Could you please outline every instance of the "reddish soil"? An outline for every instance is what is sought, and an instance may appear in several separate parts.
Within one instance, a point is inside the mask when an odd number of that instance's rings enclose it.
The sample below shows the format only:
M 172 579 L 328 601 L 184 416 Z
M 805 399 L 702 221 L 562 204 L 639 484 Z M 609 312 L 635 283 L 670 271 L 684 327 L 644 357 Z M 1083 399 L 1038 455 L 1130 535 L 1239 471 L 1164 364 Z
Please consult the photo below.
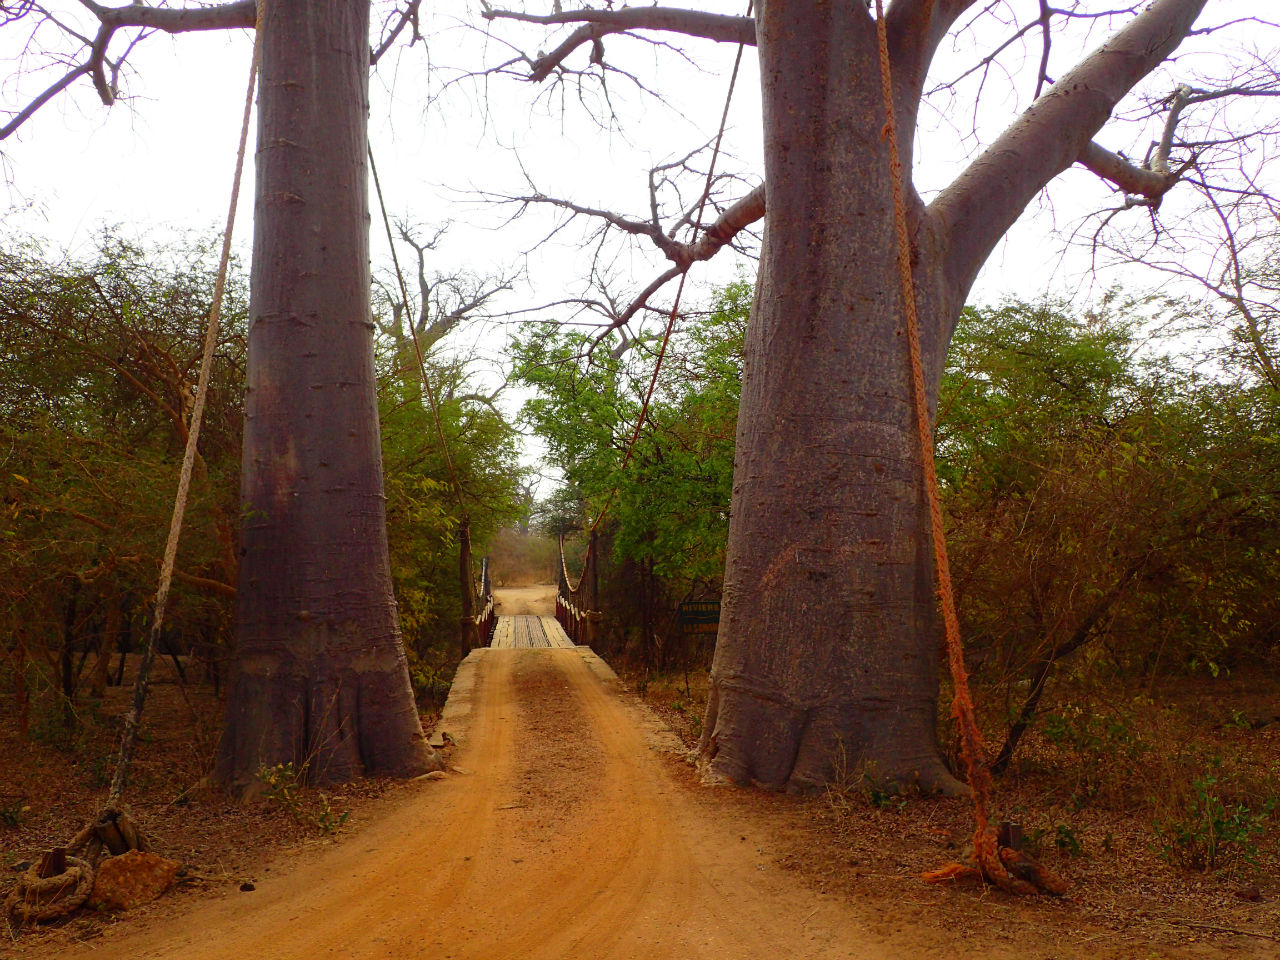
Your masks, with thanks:
M 497 587 L 493 590 L 497 615 L 502 616 L 517 616 L 521 615 L 544 616 L 556 616 L 555 604 L 557 588 L 553 583 L 521 586 Z
M 173 803 L 208 758 L 191 747 L 194 718 L 217 712 L 207 691 L 187 709 L 173 684 L 159 686 L 132 809 L 164 850 L 190 864 L 186 892 L 117 918 L 90 915 L 0 944 L 0 957 L 314 957 L 330 952 L 349 957 L 618 957 L 901 957 L 942 953 L 969 958 L 1132 960 L 1152 958 L 1275 958 L 1280 935 L 1276 882 L 1260 876 L 1257 903 L 1238 898 L 1245 874 L 1183 874 L 1127 847 L 1102 853 L 1093 825 L 1076 818 L 1087 854 L 1048 857 L 1076 886 L 1070 901 L 1021 900 L 973 887 L 936 888 L 921 884 L 918 873 L 956 855 L 949 847 L 965 827 L 964 804 L 952 801 L 901 802 L 853 788 L 810 799 L 701 786 L 667 728 L 574 650 L 481 651 L 467 722 L 458 725 L 449 778 L 370 789 L 375 798 L 350 789 L 326 798 L 307 790 L 297 807 L 267 800 L 243 807 L 201 794 Z M 66 836 L 94 809 L 93 749 L 62 753 L 9 738 L 0 756 L 0 784 L 17 784 L 31 811 L 19 827 L 0 830 L 1 865 Z M 689 736 L 697 725 L 691 703 L 675 710 L 670 689 L 650 684 L 646 692 Z M 332 837 L 319 828 L 325 814 L 341 810 L 353 814 Z
M 1076 957 L 1065 945 L 1073 944 L 1083 957 L 1280 957 L 1280 809 L 1262 817 L 1262 832 L 1253 838 L 1253 863 L 1239 855 L 1212 872 L 1186 868 L 1168 861 L 1154 820 L 1182 815 L 1189 787 L 1206 755 L 1220 766 L 1218 789 L 1233 809 L 1232 794 L 1247 784 L 1273 798 L 1280 780 L 1280 722 L 1268 722 L 1254 730 L 1238 722 L 1242 716 L 1266 720 L 1280 713 L 1274 682 L 1262 676 L 1212 684 L 1190 679 L 1164 685 L 1157 697 L 1124 697 L 1105 690 L 1097 715 L 1106 719 L 1107 701 L 1131 704 L 1107 721 L 1113 732 L 1124 719 L 1123 741 L 1093 745 L 1103 754 L 1097 757 L 1079 743 L 1055 744 L 1030 736 L 1018 763 L 998 782 L 994 808 L 1020 823 L 1035 854 L 1073 887 L 1069 898 L 1020 900 L 969 882 L 937 888 L 920 882 L 921 874 L 957 859 L 973 828 L 967 800 L 892 796 L 865 782 L 853 782 L 812 797 L 770 797 L 747 793 L 739 801 L 760 807 L 773 803 L 778 862 L 817 887 L 857 901 L 883 904 L 886 926 L 938 926 L 975 943 L 1023 943 L 1033 956 Z M 646 702 L 692 749 L 700 735 L 707 680 L 705 671 L 661 679 L 630 678 Z M 1100 691 L 1062 692 L 1062 700 L 1085 702 Z

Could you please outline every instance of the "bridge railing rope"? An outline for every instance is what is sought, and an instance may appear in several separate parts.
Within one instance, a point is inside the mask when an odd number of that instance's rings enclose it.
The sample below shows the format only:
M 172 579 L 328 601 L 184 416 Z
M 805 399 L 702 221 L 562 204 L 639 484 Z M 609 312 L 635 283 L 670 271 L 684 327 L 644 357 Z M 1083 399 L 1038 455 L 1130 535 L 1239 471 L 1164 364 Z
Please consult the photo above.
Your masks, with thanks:
M 496 621 L 494 600 L 489 567 L 489 557 L 482 558 L 479 592 L 479 598 L 480 608 L 475 617 L 478 635 L 482 645 L 487 644 L 491 638 Z
M 598 596 L 597 536 L 593 529 L 590 535 L 582 573 L 575 582 L 569 576 L 565 554 L 565 543 L 563 534 L 559 539 L 559 566 L 556 605 L 556 618 L 574 645 L 593 646 L 597 638 L 602 615 L 599 609 Z
M 489 557 L 484 557 L 481 562 L 480 576 L 478 586 L 473 578 L 473 571 L 468 571 L 466 582 L 472 592 L 471 613 L 464 613 L 464 632 L 467 636 L 467 650 L 486 646 L 490 643 L 496 622 L 495 605 L 489 568 Z

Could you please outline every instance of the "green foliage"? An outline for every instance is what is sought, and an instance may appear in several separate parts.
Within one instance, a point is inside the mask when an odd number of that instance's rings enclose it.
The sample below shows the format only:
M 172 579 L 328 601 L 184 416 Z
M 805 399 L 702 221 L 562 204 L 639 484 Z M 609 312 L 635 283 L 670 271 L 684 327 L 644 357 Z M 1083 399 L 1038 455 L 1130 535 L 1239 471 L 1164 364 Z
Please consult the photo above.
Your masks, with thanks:
M 32 664 L 39 675 L 31 686 L 34 736 L 54 734 L 51 724 L 74 727 L 82 671 L 93 652 L 141 634 L 166 534 L 212 292 L 215 252 L 203 242 L 178 242 L 159 252 L 107 231 L 86 257 L 54 259 L 33 244 L 11 243 L 0 256 L 0 447 L 7 451 L 0 479 L 0 537 L 0 648 L 16 664 Z M 232 275 L 223 312 L 224 326 L 214 361 L 209 400 L 168 617 L 168 640 L 182 652 L 221 646 L 229 628 L 239 462 L 245 299 L 242 283 Z M 223 584 L 223 593 L 197 584 Z
M 337 811 L 332 806 L 330 800 L 327 796 L 321 795 L 318 808 L 311 813 L 312 823 L 319 832 L 326 834 L 336 833 L 346 822 L 350 815 L 350 811 Z
M 451 661 L 429 663 L 414 648 L 409 654 L 409 666 L 410 678 L 415 695 L 420 700 L 433 704 L 442 704 L 447 697 L 452 681 Z
M 1198 305 L 1112 295 L 1091 312 L 1075 314 L 1063 304 L 1014 302 L 964 311 L 949 353 L 938 404 L 937 445 L 966 642 L 981 677 L 1002 692 L 1016 716 L 1026 682 L 1045 664 L 1067 663 L 1076 678 L 1118 670 L 1134 673 L 1199 671 L 1211 676 L 1273 656 L 1280 619 L 1280 395 L 1260 376 L 1202 375 L 1169 359 L 1157 334 L 1203 314 Z M 743 282 L 725 290 L 713 316 L 691 324 L 674 342 L 631 464 L 620 468 L 651 368 L 651 352 L 635 348 L 614 357 L 615 339 L 594 345 L 591 336 L 548 325 L 524 327 L 516 342 L 516 379 L 537 391 L 521 416 L 545 441 L 568 482 L 552 512 L 560 529 L 577 530 L 616 492 L 610 529 L 615 556 L 664 582 L 666 596 L 679 598 L 695 584 L 718 584 L 727 532 L 736 406 L 740 395 L 742 342 L 751 288 Z
M 300 809 L 300 802 L 301 785 L 293 764 L 289 762 L 270 766 L 260 766 L 257 772 L 257 779 L 261 785 L 263 798 L 269 802 L 282 807 L 295 815 Z
M 999 308 L 966 310 L 955 337 L 939 400 L 938 451 L 966 644 L 981 676 L 1019 712 L 1030 680 L 1046 667 L 1085 681 L 1118 672 L 1128 676 L 1196 670 L 1212 677 L 1273 655 L 1280 610 L 1280 396 L 1263 383 L 1208 377 L 1177 367 L 1151 332 L 1179 322 L 1191 307 L 1152 300 L 1133 301 L 1112 296 L 1093 312 L 1078 317 L 1059 304 L 1008 303 Z M 1043 733 L 1054 737 L 1053 717 Z
M 1069 825 L 1065 824 L 1059 824 L 1055 826 L 1054 839 L 1057 849 L 1069 856 L 1081 856 L 1084 851 L 1083 845 Z
M 644 425 L 625 470 L 622 465 L 651 375 L 653 344 L 646 341 L 617 358 L 612 352 L 619 342 L 611 337 L 596 346 L 591 336 L 551 324 L 527 325 L 515 339 L 515 379 L 538 392 L 523 407 L 522 419 L 546 442 L 552 459 L 564 472 L 569 493 L 550 510 L 557 526 L 579 527 L 587 514 L 594 516 L 617 490 L 610 509 L 615 556 L 625 560 L 651 563 L 653 574 L 681 583 L 719 582 L 723 564 L 732 476 L 734 431 L 741 384 L 743 340 L 751 295 L 750 285 L 740 281 L 722 290 L 710 315 L 688 319 L 671 343 Z
M 114 749 L 91 756 L 82 767 L 86 780 L 91 787 L 98 789 L 108 787 L 111 783 L 118 758 L 118 754 Z
M 486 542 L 517 515 L 518 486 L 524 474 L 518 464 L 518 434 L 487 398 L 476 392 L 463 364 L 427 356 L 426 369 L 439 404 L 439 431 L 425 395 L 417 362 L 394 342 L 382 342 L 379 355 L 379 397 L 391 567 L 416 692 L 438 701 L 460 651 L 458 626 L 462 608 L 462 589 L 458 571 L 458 534 L 465 515 L 469 519 L 474 557 L 482 556 Z M 461 504 L 452 485 L 456 475 L 462 496 Z M 444 434 L 449 462 L 440 443 L 440 431 Z
M 1257 837 L 1265 833 L 1276 806 L 1275 798 L 1268 799 L 1259 811 L 1242 802 L 1227 802 L 1220 795 L 1219 778 L 1210 772 L 1194 779 L 1191 785 L 1192 791 L 1180 812 L 1169 819 L 1156 821 L 1155 828 L 1160 839 L 1162 856 L 1170 862 L 1185 868 L 1209 871 L 1229 866 L 1239 861 L 1252 864 L 1258 857 Z
M 1047 841 L 1051 838 L 1054 848 L 1060 853 L 1071 858 L 1084 855 L 1084 847 L 1074 828 L 1068 824 L 1058 823 L 1050 830 L 1043 827 L 1037 827 L 1029 831 L 1023 839 L 1023 850 L 1032 857 L 1041 858 L 1044 854 Z
M 1133 729 L 1127 716 L 1120 714 L 1109 716 L 1100 715 L 1081 705 L 1067 701 L 1054 711 L 1046 713 L 1042 720 L 1042 734 L 1046 740 L 1078 754 L 1092 754 L 1116 760 L 1136 761 L 1150 749 Z
M 0 802 L 0 826 L 14 828 L 21 826 L 25 821 L 31 810 L 30 806 L 17 799 Z
M 34 243 L 8 242 L 0 256 L 0 451 L 0 661 L 36 736 L 76 745 L 86 685 L 98 696 L 107 681 L 106 671 L 92 671 L 101 651 L 133 647 L 145 634 L 172 507 L 214 284 L 218 244 L 189 239 L 159 247 L 105 231 L 84 257 L 53 257 Z M 434 424 L 426 411 L 416 363 L 408 363 L 401 343 L 382 341 L 377 358 L 391 558 L 404 632 L 414 657 L 443 672 L 456 656 L 461 593 L 456 535 L 463 512 L 470 516 L 476 556 L 482 555 L 485 538 L 512 516 L 518 471 L 516 435 L 487 397 L 476 393 L 461 362 L 429 357 L 428 372 L 441 401 L 441 420 L 465 498 L 461 509 L 453 493 Z M 218 663 L 229 654 L 238 531 L 245 517 L 238 506 L 247 310 L 244 276 L 233 263 L 173 589 L 166 615 L 166 642 L 172 650 Z
M 690 596 L 717 596 L 723 572 L 732 486 L 734 437 L 741 386 L 743 344 L 751 294 L 750 285 L 741 281 L 721 291 L 710 314 L 685 318 L 670 341 L 641 430 L 636 431 L 659 345 L 656 335 L 623 344 L 614 334 L 597 343 L 594 336 L 552 324 L 525 324 L 515 338 L 512 350 L 516 358 L 512 379 L 536 391 L 523 407 L 521 420 L 546 442 L 551 459 L 566 480 L 543 509 L 542 530 L 549 535 L 583 530 L 608 506 L 600 542 L 602 607 L 613 615 L 604 628 L 607 653 L 661 669 L 697 658 L 701 648 L 681 635 L 675 621 L 675 605 Z M 569 542 L 565 554 L 570 571 L 580 570 L 586 539 Z

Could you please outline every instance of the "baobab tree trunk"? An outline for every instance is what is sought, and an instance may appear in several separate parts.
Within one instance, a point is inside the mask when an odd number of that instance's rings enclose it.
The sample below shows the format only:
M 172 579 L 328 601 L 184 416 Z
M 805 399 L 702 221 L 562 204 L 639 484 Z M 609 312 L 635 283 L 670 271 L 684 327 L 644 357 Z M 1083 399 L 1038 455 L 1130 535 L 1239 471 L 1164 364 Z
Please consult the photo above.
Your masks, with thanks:
M 367 773 L 411 776 L 440 766 L 423 735 L 412 695 L 389 571 L 372 345 L 366 168 L 369 3 L 335 0 L 269 0 L 262 31 L 256 197 L 242 487 L 243 532 L 239 569 L 237 650 L 218 774 L 236 785 L 252 780 L 261 766 L 292 762 L 316 782 L 344 780 Z
M 914 426 L 874 30 L 857 3 L 787 4 L 769 0 L 759 9 L 758 33 L 764 105 L 767 217 L 759 280 L 748 330 L 722 612 L 700 757 L 710 777 L 783 789 L 821 785 L 847 769 L 946 792 L 961 789 L 940 759 L 935 733 L 939 646 L 919 444 Z M 941 373 L 942 335 L 961 304 L 942 289 L 938 258 L 928 236 L 917 236 L 916 283 L 927 334 L 924 351 L 934 397 Z M 910 131 L 914 105 L 904 104 L 905 127 Z M 912 193 L 913 222 L 919 224 L 919 199 Z
M 766 226 L 756 301 L 748 329 L 722 616 L 701 751 L 702 768 L 712 777 L 782 787 L 824 783 L 842 768 L 949 792 L 961 788 L 938 757 L 935 724 L 939 645 L 918 438 L 914 427 L 898 273 L 875 23 L 866 0 L 756 0 L 756 21 L 680 8 L 635 6 L 542 15 L 485 8 L 484 18 L 582 25 L 554 49 L 531 60 L 530 79 L 545 80 L 588 41 L 598 59 L 600 37 L 637 30 L 666 31 L 758 47 L 763 95 L 767 186 L 730 205 L 698 241 L 685 249 L 641 222 L 614 221 L 629 232 L 650 237 L 676 265 L 710 256 L 765 210 Z M 1188 37 L 1207 0 L 1151 0 L 1105 43 L 1055 80 L 927 207 L 908 185 L 907 218 L 922 343 L 926 401 L 934 407 L 947 345 L 968 289 L 994 247 L 1041 188 L 1076 162 L 1154 208 L 1182 173 L 1133 164 L 1092 141 L 1126 95 Z M 885 15 L 900 152 L 907 171 L 926 74 L 936 52 L 973 0 L 892 0 Z M 1163 143 L 1173 143 L 1177 118 L 1170 108 Z

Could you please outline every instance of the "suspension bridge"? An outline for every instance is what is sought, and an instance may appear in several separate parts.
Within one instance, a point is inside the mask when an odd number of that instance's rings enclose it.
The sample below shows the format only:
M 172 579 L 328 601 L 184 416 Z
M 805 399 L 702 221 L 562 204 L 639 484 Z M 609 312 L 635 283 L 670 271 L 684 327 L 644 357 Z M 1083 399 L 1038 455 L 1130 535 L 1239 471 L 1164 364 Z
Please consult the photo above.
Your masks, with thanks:
M 488 558 L 482 560 L 479 581 L 474 587 L 476 598 L 472 608 L 479 612 L 464 620 L 468 646 L 472 648 L 488 647 L 497 649 L 546 648 L 568 648 L 593 645 L 602 617 L 598 607 L 598 585 L 596 536 L 593 532 L 588 543 L 581 576 L 574 581 L 569 577 L 563 536 L 560 540 L 555 616 L 525 615 L 499 616 L 494 598 Z

